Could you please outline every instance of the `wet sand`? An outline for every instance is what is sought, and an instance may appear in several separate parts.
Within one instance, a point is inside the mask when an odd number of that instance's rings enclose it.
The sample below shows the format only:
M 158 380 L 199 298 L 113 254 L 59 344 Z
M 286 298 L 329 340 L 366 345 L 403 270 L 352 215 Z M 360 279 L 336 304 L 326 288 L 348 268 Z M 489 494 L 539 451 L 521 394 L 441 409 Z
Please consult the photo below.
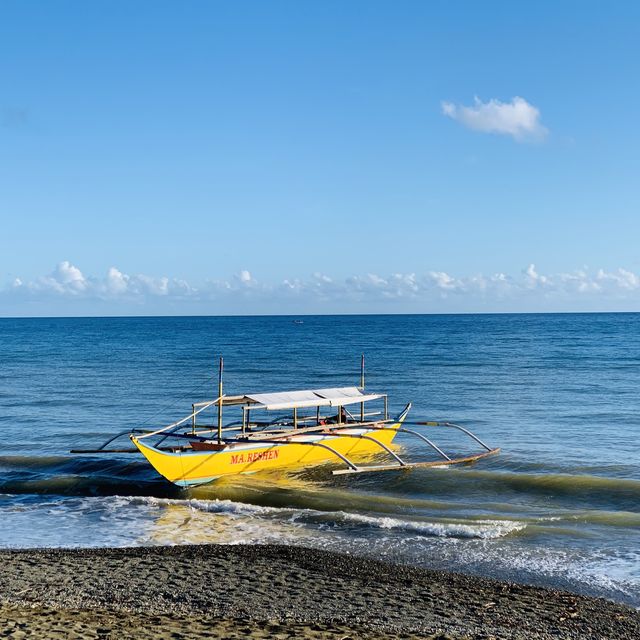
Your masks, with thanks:
M 0 637 L 95 638 L 355 638 L 490 638 L 503 639 L 592 638 L 623 639 L 640 638 L 640 612 L 605 600 L 579 596 L 570 593 L 394 564 L 304 548 L 268 545 L 240 546 L 207 545 L 119 549 L 0 551 Z

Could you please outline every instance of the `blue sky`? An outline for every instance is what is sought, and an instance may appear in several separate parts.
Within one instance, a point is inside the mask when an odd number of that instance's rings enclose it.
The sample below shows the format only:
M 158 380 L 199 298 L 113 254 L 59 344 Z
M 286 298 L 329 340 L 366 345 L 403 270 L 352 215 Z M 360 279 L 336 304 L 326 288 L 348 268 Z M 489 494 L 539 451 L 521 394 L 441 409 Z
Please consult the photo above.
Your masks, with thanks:
M 144 313 L 238 313 L 640 310 L 639 201 L 640 4 L 629 2 L 179 2 L 7 2 L 0 4 L 0 315 L 50 315 Z

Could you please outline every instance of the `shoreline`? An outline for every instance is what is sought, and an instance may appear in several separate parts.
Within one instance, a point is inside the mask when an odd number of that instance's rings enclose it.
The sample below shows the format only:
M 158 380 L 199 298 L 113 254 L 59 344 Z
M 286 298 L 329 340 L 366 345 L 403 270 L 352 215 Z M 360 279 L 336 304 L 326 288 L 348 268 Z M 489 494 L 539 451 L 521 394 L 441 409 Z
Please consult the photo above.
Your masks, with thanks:
M 271 545 L 192 545 L 186 546 L 73 549 L 0 550 L 0 603 L 1 637 L 64 637 L 87 638 L 133 637 L 230 638 L 239 637 L 380 638 L 488 638 L 520 640 L 526 638 L 640 638 L 640 612 L 608 600 L 552 589 L 397 564 L 297 546 Z

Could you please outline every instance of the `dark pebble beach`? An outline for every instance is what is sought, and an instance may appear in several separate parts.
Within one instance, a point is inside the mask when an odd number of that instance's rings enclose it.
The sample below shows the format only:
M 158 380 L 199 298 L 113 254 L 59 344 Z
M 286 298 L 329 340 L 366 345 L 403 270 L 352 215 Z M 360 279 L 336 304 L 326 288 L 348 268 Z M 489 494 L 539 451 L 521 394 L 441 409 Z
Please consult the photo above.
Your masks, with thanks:
M 604 599 L 580 596 L 566 592 L 418 568 L 307 548 L 269 545 L 238 546 L 206 545 L 167 547 L 142 547 L 121 549 L 1 550 L 1 637 L 16 638 L 298 638 L 485 638 L 508 639 L 585 638 L 628 639 L 640 638 L 640 612 Z

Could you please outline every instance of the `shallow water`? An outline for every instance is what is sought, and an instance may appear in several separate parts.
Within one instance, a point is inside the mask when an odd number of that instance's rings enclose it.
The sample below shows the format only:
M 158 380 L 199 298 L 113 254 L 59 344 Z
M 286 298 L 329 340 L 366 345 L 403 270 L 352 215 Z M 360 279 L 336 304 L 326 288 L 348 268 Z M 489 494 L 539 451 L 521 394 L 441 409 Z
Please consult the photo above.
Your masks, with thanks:
M 575 315 L 389 316 L 305 317 L 302 325 L 286 317 L 220 318 L 0 319 L 0 546 L 93 546 L 145 544 L 292 542 L 444 568 L 572 588 L 640 605 L 640 314 L 581 314 Z M 411 418 L 446 419 L 467 425 L 491 445 L 502 447 L 502 455 L 471 466 L 335 476 L 326 467 L 286 474 L 259 474 L 226 479 L 189 491 L 179 490 L 158 477 L 142 459 L 134 456 L 70 456 L 69 448 L 95 446 L 112 434 L 136 426 L 160 426 L 189 413 L 191 401 L 216 397 L 216 357 L 225 355 L 225 389 L 228 393 L 359 384 L 359 353 L 367 354 L 367 389 L 389 392 L 392 414 L 412 400 Z M 428 433 L 449 451 L 468 451 L 454 435 L 434 428 Z M 412 443 L 408 458 L 431 456 L 422 446 Z

